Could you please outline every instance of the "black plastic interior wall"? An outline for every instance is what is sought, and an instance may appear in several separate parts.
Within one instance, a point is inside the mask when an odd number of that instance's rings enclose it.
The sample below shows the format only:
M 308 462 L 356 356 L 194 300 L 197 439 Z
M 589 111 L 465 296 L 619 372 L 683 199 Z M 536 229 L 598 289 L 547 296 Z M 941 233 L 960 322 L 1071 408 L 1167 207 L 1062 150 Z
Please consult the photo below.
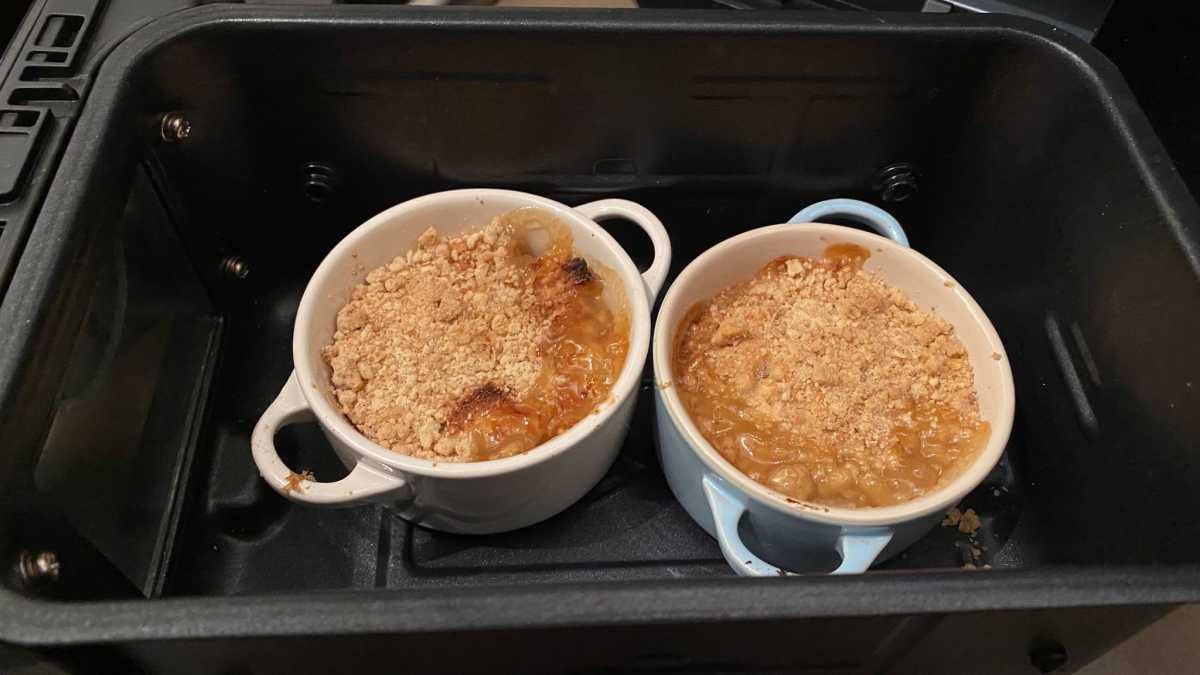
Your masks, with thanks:
M 208 7 L 164 18 L 124 41 L 102 67 L 0 310 L 1 555 L 53 549 L 63 564 L 58 584 L 32 589 L 13 581 L 0 592 L 0 637 L 27 642 L 341 631 L 392 632 L 619 623 L 745 620 L 1177 602 L 1200 599 L 1200 521 L 1194 518 L 1200 439 L 1196 387 L 1200 381 L 1198 212 L 1114 68 L 1088 46 L 1026 21 L 976 16 L 887 18 L 758 14 L 397 12 L 383 8 L 291 9 Z M 656 464 L 647 394 L 621 457 L 603 483 L 567 513 L 523 531 L 487 537 L 451 536 L 414 528 L 378 506 L 324 512 L 287 503 L 262 485 L 249 456 L 248 433 L 290 370 L 291 321 L 306 280 L 329 247 L 373 213 L 414 195 L 464 186 L 503 186 L 575 204 L 605 195 L 633 198 L 659 214 L 673 237 L 676 272 L 697 254 L 734 233 L 779 221 L 816 199 L 844 195 L 878 202 L 896 213 L 916 247 L 956 276 L 988 312 L 1009 350 L 1018 391 L 1017 420 L 1004 462 L 964 503 L 984 519 L 975 541 L 941 527 L 905 554 L 861 578 L 732 579 L 714 543 L 676 505 Z M 279 438 L 294 463 L 329 478 L 341 470 L 316 428 L 299 428 Z M 879 171 L 902 162 L 917 172 L 904 201 L 884 201 Z M 838 653 L 859 666 L 897 656 L 893 645 Z M 186 139 L 163 137 L 167 112 L 191 123 Z M 637 260 L 648 248 L 628 230 L 612 225 Z M 975 544 L 991 569 L 964 573 Z

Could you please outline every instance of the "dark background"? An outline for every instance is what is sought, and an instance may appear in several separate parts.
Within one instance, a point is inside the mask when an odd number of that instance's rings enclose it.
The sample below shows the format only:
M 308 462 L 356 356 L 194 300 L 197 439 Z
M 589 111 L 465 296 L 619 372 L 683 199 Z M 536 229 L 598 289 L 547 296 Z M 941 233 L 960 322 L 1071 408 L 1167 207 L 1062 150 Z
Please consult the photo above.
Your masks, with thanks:
M 1150 3 L 1133 0 L 1117 0 L 1094 44 L 1119 67 L 1194 196 L 1200 194 L 1200 72 L 1197 68 L 1198 44 L 1195 39 L 1200 23 L 1200 9 L 1194 7 L 1168 7 L 1168 3 Z
M 0 3 L 0 43 L 7 45 L 13 34 L 20 20 L 24 15 L 30 3 L 25 0 L 13 0 L 10 2 L 4 3 Z
M 1200 46 L 1196 39 L 1200 25 L 1200 6 L 1175 6 L 1171 3 L 1152 3 L 1136 0 L 1116 0 L 1093 44 L 1120 68 L 1193 194 L 1200 194 L 1200 70 L 1197 56 Z M 8 0 L 0 3 L 0 44 L 7 44 L 31 2 L 27 0 Z M 825 0 L 821 2 L 793 2 L 784 4 L 802 9 L 821 5 L 854 7 L 869 4 Z M 658 0 L 648 0 L 649 4 L 692 6 L 712 4 L 693 0 L 680 0 L 665 3 Z M 1062 4 L 1062 0 L 1046 0 L 1045 6 L 1049 8 Z M 904 6 L 920 4 L 915 2 L 892 2 L 886 5 Z M 1038 0 L 1028 0 L 1028 6 L 1039 6 Z

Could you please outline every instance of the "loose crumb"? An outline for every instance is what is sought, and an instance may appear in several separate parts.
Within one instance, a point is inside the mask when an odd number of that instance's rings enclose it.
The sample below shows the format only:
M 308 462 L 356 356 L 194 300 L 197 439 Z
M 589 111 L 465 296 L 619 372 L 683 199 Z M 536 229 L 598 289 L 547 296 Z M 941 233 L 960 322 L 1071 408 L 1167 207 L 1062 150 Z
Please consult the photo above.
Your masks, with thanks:
M 298 474 L 292 471 L 287 477 L 285 485 L 283 487 L 283 492 L 294 492 L 299 493 L 304 491 L 303 482 L 307 481 L 312 482 L 315 478 L 313 473 L 308 470 L 304 470 Z
M 941 523 L 942 526 L 955 527 L 961 522 L 963 514 L 956 506 L 948 512 Z
M 962 513 L 960 522 L 958 522 L 958 530 L 965 534 L 974 534 L 980 528 L 981 524 L 980 518 L 974 509 L 969 508 Z
M 996 352 L 991 353 L 991 358 L 996 361 L 1000 361 L 1002 359 L 1002 355 Z

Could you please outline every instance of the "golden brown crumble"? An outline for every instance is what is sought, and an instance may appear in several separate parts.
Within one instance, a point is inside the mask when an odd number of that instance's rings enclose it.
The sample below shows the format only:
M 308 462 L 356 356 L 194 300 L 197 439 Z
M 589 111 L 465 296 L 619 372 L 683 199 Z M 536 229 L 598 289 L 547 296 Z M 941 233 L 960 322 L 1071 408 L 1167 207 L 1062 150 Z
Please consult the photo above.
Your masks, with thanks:
M 333 341 L 321 351 L 331 370 L 331 381 L 342 412 L 367 438 L 396 452 L 439 461 L 470 461 L 520 453 L 562 431 L 587 413 L 546 399 L 554 393 L 556 370 L 569 364 L 557 357 L 565 323 L 577 322 L 581 304 L 588 304 L 590 320 L 608 322 L 596 331 L 624 346 L 627 336 L 623 322 L 596 307 L 602 285 L 586 261 L 573 255 L 569 229 L 548 217 L 519 210 L 496 218 L 481 231 L 452 238 L 441 237 L 432 227 L 424 232 L 410 251 L 368 274 L 339 313 Z M 576 408 L 595 407 L 615 378 L 587 376 L 570 402 Z M 528 251 L 526 237 L 534 227 L 550 228 L 551 245 L 537 257 Z M 610 360 L 596 364 L 620 370 L 625 349 L 614 349 Z
M 956 543 L 956 547 L 962 554 L 965 561 L 963 569 L 991 569 L 991 564 L 984 564 L 985 555 L 989 548 L 978 541 L 982 522 L 976 511 L 971 508 L 965 510 L 955 507 L 948 512 L 941 522 L 941 526 L 955 528 L 958 532 L 967 535 L 965 543 L 961 542 Z
M 851 245 L 834 245 L 823 259 L 784 257 L 769 264 L 752 279 L 732 286 L 690 311 L 677 336 L 674 371 L 685 404 L 707 438 L 732 462 L 753 478 L 791 497 L 839 506 L 873 506 L 906 501 L 930 490 L 987 439 L 987 425 L 979 421 L 973 374 L 965 350 L 948 323 L 931 312 L 922 311 L 901 292 L 860 267 L 870 252 Z
M 969 508 L 961 514 L 961 518 L 957 525 L 959 532 L 971 535 L 975 533 L 981 526 L 981 521 L 974 509 Z
M 956 507 L 950 510 L 942 520 L 941 525 L 945 527 L 957 527 L 962 519 L 962 511 Z

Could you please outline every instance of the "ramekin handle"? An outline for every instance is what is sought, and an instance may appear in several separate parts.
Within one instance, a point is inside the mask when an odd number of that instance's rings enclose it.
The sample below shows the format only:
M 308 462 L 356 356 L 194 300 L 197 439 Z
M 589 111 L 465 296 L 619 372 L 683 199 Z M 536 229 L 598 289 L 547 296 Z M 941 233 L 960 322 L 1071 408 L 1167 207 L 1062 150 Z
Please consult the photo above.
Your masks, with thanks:
M 386 493 L 396 493 L 395 499 L 403 499 L 410 488 L 404 478 L 387 474 L 360 461 L 353 468 L 347 476 L 335 482 L 321 482 L 309 479 L 289 468 L 279 456 L 274 444 L 274 436 L 278 430 L 288 425 L 314 419 L 313 413 L 304 397 L 294 371 L 277 397 L 260 418 L 253 431 L 251 442 L 253 457 L 262 478 L 279 494 L 293 501 L 326 506 L 349 506 L 371 501 Z
M 622 199 L 604 199 L 573 207 L 577 211 L 597 222 L 609 217 L 623 217 L 635 223 L 651 238 L 654 254 L 654 258 L 649 268 L 642 274 L 649 300 L 652 306 L 665 281 L 670 267 L 671 257 L 671 245 L 669 236 L 659 218 L 646 208 L 634 202 Z
M 703 478 L 703 487 L 714 521 L 717 539 L 724 558 L 734 571 L 741 576 L 784 576 L 794 574 L 761 559 L 746 546 L 738 534 L 738 525 L 746 510 L 746 502 L 710 474 Z M 843 561 L 831 574 L 853 574 L 865 572 L 891 540 L 892 532 L 885 530 L 870 533 L 845 533 L 838 538 L 837 549 Z
M 821 201 L 813 204 L 800 211 L 787 221 L 793 224 L 820 222 L 820 218 L 835 217 L 844 218 L 869 227 L 879 234 L 890 239 L 906 247 L 910 246 L 906 233 L 897 220 L 888 212 L 876 206 L 859 200 L 839 198 Z

